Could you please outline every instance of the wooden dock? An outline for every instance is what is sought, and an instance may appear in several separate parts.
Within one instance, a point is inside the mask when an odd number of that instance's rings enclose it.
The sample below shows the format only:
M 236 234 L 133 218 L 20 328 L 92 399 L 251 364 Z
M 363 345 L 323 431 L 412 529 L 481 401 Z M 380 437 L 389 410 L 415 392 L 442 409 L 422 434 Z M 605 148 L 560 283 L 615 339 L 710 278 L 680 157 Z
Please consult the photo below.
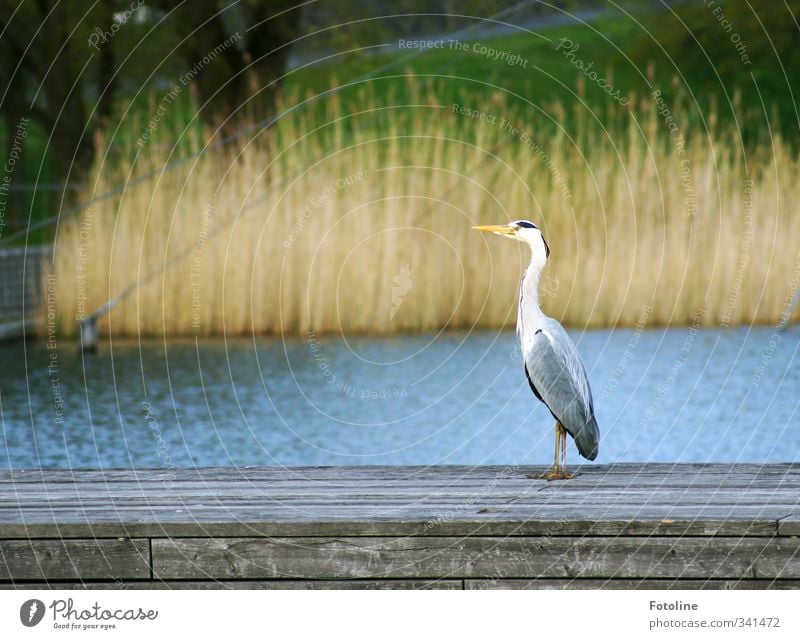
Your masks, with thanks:
M 744 465 L 621 465 L 577 467 L 575 479 L 553 483 L 528 477 L 544 469 L 528 467 L 367 467 L 198 469 L 130 471 L 17 471 L 0 473 L 0 585 L 5 588 L 443 588 L 800 588 L 800 464 Z

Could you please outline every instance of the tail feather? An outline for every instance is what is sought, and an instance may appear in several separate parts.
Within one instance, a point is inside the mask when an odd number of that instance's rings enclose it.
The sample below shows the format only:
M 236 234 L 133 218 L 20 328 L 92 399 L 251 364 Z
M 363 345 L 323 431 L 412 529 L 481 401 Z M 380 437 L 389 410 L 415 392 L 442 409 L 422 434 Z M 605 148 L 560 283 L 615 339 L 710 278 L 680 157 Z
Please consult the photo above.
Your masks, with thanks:
M 591 461 L 597 457 L 599 449 L 599 428 L 595 417 L 593 414 L 589 421 L 573 435 L 576 445 L 581 456 Z

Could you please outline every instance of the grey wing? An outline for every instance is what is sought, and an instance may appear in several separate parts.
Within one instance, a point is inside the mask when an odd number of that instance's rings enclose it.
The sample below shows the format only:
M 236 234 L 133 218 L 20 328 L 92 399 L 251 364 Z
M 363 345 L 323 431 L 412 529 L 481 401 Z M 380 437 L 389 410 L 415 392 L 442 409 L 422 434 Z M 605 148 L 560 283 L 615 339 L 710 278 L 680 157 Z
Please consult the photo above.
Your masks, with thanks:
M 584 366 L 577 350 L 572 341 L 559 324 L 537 332 L 533 339 L 530 347 L 525 354 L 525 371 L 534 394 L 546 405 L 554 416 L 573 437 L 581 455 L 591 461 L 597 457 L 599 442 L 599 431 L 594 412 L 592 396 Z

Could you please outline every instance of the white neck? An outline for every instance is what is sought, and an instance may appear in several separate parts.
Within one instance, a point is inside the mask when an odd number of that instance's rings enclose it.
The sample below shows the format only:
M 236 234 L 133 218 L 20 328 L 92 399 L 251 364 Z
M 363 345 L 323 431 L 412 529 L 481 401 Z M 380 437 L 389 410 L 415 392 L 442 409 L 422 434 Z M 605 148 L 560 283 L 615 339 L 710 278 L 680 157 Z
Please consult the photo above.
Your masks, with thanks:
M 544 327 L 547 317 L 540 309 L 538 297 L 538 289 L 541 273 L 544 265 L 538 260 L 532 259 L 524 274 L 521 282 L 517 329 L 524 351 L 537 330 Z

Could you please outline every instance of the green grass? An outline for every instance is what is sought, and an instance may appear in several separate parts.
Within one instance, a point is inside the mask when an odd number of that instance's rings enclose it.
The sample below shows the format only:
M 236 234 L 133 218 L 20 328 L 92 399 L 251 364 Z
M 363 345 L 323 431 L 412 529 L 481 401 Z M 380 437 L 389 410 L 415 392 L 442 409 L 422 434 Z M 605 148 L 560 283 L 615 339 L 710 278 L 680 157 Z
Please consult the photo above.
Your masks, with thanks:
M 785 139 L 794 144 L 798 139 L 796 123 L 791 120 L 795 108 L 781 66 L 757 55 L 757 35 L 748 35 L 756 64 L 746 70 L 736 63 L 734 49 L 722 38 L 712 15 L 693 8 L 697 31 L 705 46 L 700 53 L 682 42 L 687 36 L 665 12 L 637 17 L 645 27 L 626 17 L 604 18 L 591 24 L 559 26 L 538 30 L 539 35 L 524 32 L 487 39 L 482 44 L 520 56 L 527 63 L 527 68 L 505 64 L 470 50 L 434 49 L 386 72 L 389 77 L 368 80 L 372 106 L 413 103 L 464 104 L 473 107 L 496 103 L 498 115 L 517 112 L 527 121 L 519 123 L 545 134 L 556 126 L 549 118 L 553 115 L 579 143 L 588 140 L 578 124 L 590 122 L 622 131 L 627 128 L 631 110 L 610 99 L 595 83 L 588 79 L 556 48 L 560 38 L 567 38 L 579 46 L 574 59 L 593 64 L 599 75 L 634 101 L 648 99 L 653 86 L 661 88 L 669 105 L 676 101 L 684 105 L 675 115 L 685 136 L 706 135 L 706 129 L 737 118 L 744 141 L 764 143 L 778 120 Z M 337 57 L 334 61 L 290 72 L 283 83 L 288 104 L 350 82 L 407 54 L 401 51 L 372 56 L 351 54 Z M 135 144 L 167 90 L 149 92 L 132 103 L 121 101 L 116 107 L 118 128 L 112 129 L 104 142 L 108 150 L 104 170 L 131 163 L 139 150 Z M 201 147 L 202 129 L 187 89 L 169 108 L 153 137 L 140 153 L 161 157 L 174 145 L 173 160 Z M 46 136 L 34 126 L 26 144 L 25 182 L 34 182 L 43 156 Z M 344 89 L 336 96 L 344 113 L 363 110 L 364 85 Z M 49 193 L 39 193 L 33 203 L 32 222 L 55 214 L 56 202 Z M 328 96 L 303 108 L 311 112 L 312 120 L 323 124 L 331 111 Z M 782 60 L 790 77 L 796 77 L 799 56 L 791 46 Z M 29 241 L 49 241 L 52 235 L 47 231 L 38 233 Z M 423 84 L 408 82 L 408 74 L 428 78 Z M 46 160 L 39 181 L 51 182 Z M 668 49 L 670 57 L 664 55 L 649 34 Z M 734 11 L 738 5 L 733 3 L 732 13 L 740 26 L 746 23 Z M 722 85 L 716 83 L 714 69 L 722 71 Z M 757 81 L 761 95 L 754 91 L 753 78 Z M 734 105 L 727 100 L 738 94 Z M 134 175 L 142 173 L 134 163 Z M 566 108 L 564 115 L 553 111 Z
M 603 125 L 616 116 L 625 117 L 616 103 L 557 49 L 562 37 L 579 46 L 573 57 L 589 65 L 621 94 L 647 100 L 655 87 L 660 89 L 668 102 L 686 95 L 692 106 L 680 114 L 681 127 L 687 132 L 704 133 L 709 126 L 708 115 L 713 110 L 722 120 L 739 120 L 745 142 L 763 142 L 770 129 L 778 125 L 786 139 L 797 139 L 794 100 L 779 63 L 761 58 L 760 63 L 747 67 L 737 65 L 735 49 L 723 41 L 720 53 L 704 49 L 677 56 L 676 36 L 659 33 L 655 25 L 671 18 L 660 12 L 654 16 L 637 16 L 640 24 L 627 17 L 602 19 L 590 24 L 558 26 L 536 31 L 538 35 L 525 32 L 483 40 L 484 45 L 519 56 L 528 63 L 526 68 L 512 66 L 472 51 L 462 52 L 448 48 L 427 50 L 412 61 L 385 72 L 393 77 L 370 80 L 378 100 L 401 102 L 411 99 L 404 77 L 405 73 L 432 78 L 439 103 L 463 102 L 465 90 L 480 103 L 481 97 L 503 90 L 508 106 L 525 106 L 534 118 L 536 106 L 546 110 L 553 103 L 567 104 L 593 113 Z M 288 91 L 319 93 L 336 84 L 346 84 L 403 56 L 405 51 L 379 55 L 347 55 L 331 63 L 292 72 L 285 83 Z M 780 60 L 790 78 L 800 65 L 793 49 Z M 355 108 L 359 100 L 358 89 L 341 91 L 341 99 Z M 734 103 L 736 93 L 748 94 L 748 99 Z M 758 90 L 768 113 L 763 112 Z M 720 35 L 711 32 L 709 39 Z
M 604 72 L 609 65 L 618 63 L 613 58 L 607 38 L 624 46 L 631 39 L 630 29 L 621 20 L 604 20 L 590 25 L 554 27 L 537 31 L 539 35 L 525 32 L 482 40 L 482 44 L 517 55 L 528 62 L 527 69 L 507 64 L 469 50 L 465 52 L 449 48 L 427 50 L 411 61 L 388 72 L 393 75 L 401 75 L 407 71 L 420 75 L 441 75 L 437 96 L 443 102 L 456 101 L 466 85 L 472 94 L 481 91 L 492 93 L 499 87 L 534 103 L 540 103 L 572 97 L 578 72 L 561 54 L 555 51 L 559 38 L 566 37 L 580 44 L 580 52 L 591 60 L 596 60 L 598 69 Z M 403 57 L 408 52 L 394 51 L 388 54 L 367 56 L 351 54 L 339 62 L 294 71 L 287 79 L 287 87 L 322 91 L 335 81 L 345 84 L 373 70 Z M 403 79 L 397 77 L 387 81 L 376 82 L 376 96 L 386 98 L 407 96 Z M 633 83 L 633 74 L 627 73 L 620 85 L 630 87 Z

